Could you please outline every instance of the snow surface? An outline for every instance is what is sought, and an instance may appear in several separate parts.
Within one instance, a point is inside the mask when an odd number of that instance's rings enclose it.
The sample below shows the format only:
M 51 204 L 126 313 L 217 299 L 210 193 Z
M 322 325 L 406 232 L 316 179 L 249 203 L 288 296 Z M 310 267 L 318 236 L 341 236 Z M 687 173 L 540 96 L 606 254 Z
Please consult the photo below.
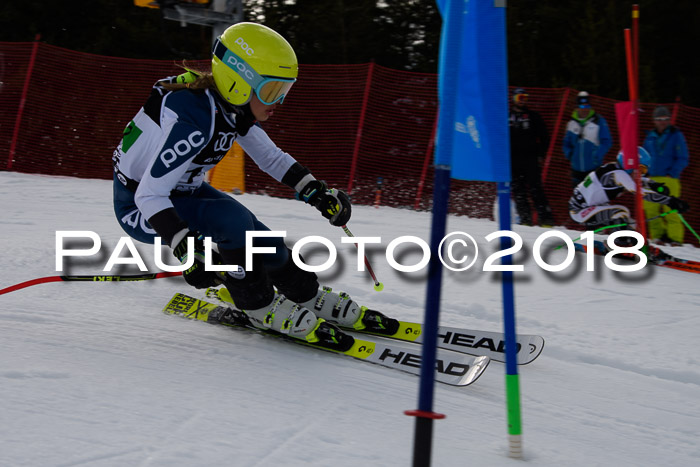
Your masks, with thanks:
M 178 278 L 141 282 L 43 284 L 0 296 L 0 466 L 407 466 L 412 462 L 414 420 L 402 412 L 417 408 L 418 377 L 258 335 L 169 316 L 159 312 L 175 291 L 203 296 Z M 543 229 L 515 226 L 526 246 L 515 258 L 526 270 L 516 274 L 517 332 L 542 335 L 547 340 L 542 356 L 532 364 L 520 367 L 525 461 L 508 459 L 503 364 L 493 362 L 479 381 L 466 388 L 436 385 L 434 410 L 448 416 L 434 424 L 433 465 L 536 466 L 700 466 L 700 358 L 696 350 L 700 337 L 699 276 L 655 267 L 636 273 L 613 273 L 597 258 L 595 272 L 587 272 L 582 254 L 564 273 L 546 273 L 536 266 L 530 250 Z M 67 273 L 99 274 L 123 233 L 113 215 L 110 182 L 0 172 L 0 233 L 3 266 L 0 270 L 0 288 L 38 277 L 55 275 L 56 230 L 89 230 L 98 233 L 104 245 L 100 257 L 73 260 Z M 274 230 L 287 230 L 289 246 L 308 234 L 324 235 L 338 246 L 338 265 L 321 275 L 323 283 L 348 292 L 357 300 L 401 319 L 423 321 L 426 272 L 400 273 L 392 269 L 383 254 L 388 242 L 406 234 L 429 240 L 431 214 L 387 208 L 356 206 L 349 227 L 356 236 L 381 236 L 383 244 L 368 250 L 373 268 L 386 289 L 376 293 L 366 272 L 357 272 L 355 247 L 339 242 L 344 235 L 302 202 L 245 194 L 237 197 Z M 441 324 L 502 331 L 501 288 L 498 275 L 477 270 L 444 274 Z M 498 229 L 493 221 L 450 216 L 447 232 L 464 231 L 479 239 L 481 264 L 491 246 L 483 237 Z M 327 256 L 323 247 L 302 250 L 311 264 L 321 264 Z M 668 249 L 677 256 L 700 260 L 699 251 L 689 245 Z M 405 265 L 419 260 L 418 248 L 407 248 L 396 257 Z M 149 267 L 154 267 L 152 246 L 138 247 Z M 561 261 L 566 253 L 562 249 L 549 257 L 552 264 Z M 562 230 L 574 238 L 581 233 Z

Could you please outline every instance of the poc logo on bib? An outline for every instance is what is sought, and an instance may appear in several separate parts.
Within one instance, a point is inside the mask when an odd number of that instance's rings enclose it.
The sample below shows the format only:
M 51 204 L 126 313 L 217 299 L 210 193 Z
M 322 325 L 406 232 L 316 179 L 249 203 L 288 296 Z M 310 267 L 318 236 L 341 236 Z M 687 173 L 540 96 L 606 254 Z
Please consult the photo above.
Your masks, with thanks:
M 242 37 L 240 37 L 236 39 L 235 43 L 241 46 L 241 48 L 245 51 L 248 56 L 252 56 L 254 53 L 254 49 L 253 49 L 244 41 Z
M 205 142 L 205 138 L 201 132 L 195 131 L 188 136 L 187 139 L 183 139 L 177 142 L 170 148 L 165 150 L 160 154 L 160 158 L 166 168 L 170 168 L 172 163 L 176 161 L 178 156 L 189 154 L 193 148 L 196 148 L 200 146 Z

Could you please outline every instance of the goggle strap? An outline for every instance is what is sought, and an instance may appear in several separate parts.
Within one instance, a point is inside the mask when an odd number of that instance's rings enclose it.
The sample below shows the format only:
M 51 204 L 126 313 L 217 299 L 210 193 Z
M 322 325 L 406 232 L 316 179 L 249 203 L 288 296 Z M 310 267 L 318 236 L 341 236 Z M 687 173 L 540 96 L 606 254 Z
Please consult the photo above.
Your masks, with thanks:
M 273 78 L 265 78 L 257 73 L 245 60 L 233 52 L 224 45 L 218 37 L 213 46 L 213 55 L 218 58 L 228 67 L 240 75 L 247 84 L 257 93 L 264 83 L 269 80 L 288 82 L 295 82 L 297 79 Z M 242 69 L 235 68 L 229 61 L 231 57 L 242 66 Z M 263 102 L 269 105 L 283 99 L 285 95 L 282 95 L 273 102 Z M 249 78 L 244 71 L 249 72 L 252 78 Z
M 213 55 L 223 61 L 223 58 L 227 49 L 225 45 L 221 42 L 220 38 L 217 38 L 213 46 L 212 51 Z
M 232 70 L 239 74 L 244 81 L 254 89 L 265 79 L 257 73 L 244 59 L 229 49 L 218 38 L 213 47 L 213 55 L 217 57 L 224 64 Z M 233 58 L 235 62 L 241 65 L 241 68 L 237 67 L 230 62 L 231 58 Z M 248 74 L 251 76 L 246 76 Z

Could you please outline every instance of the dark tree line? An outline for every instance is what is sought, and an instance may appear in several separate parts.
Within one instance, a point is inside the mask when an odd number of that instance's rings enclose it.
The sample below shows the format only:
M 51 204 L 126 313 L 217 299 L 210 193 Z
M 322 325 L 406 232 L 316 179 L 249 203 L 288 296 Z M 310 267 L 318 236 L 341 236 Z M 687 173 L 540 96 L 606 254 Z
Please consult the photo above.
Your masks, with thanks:
M 435 0 L 249 0 L 245 4 L 246 19 L 264 23 L 281 32 L 295 48 L 300 62 L 310 64 L 376 63 L 389 68 L 437 73 L 441 19 Z M 623 29 L 631 26 L 631 2 L 603 0 L 508 0 L 507 17 L 509 82 L 514 85 L 540 87 L 572 87 L 615 99 L 627 99 L 627 85 Z M 63 1 L 24 0 L 1 2 L 0 7 L 0 41 L 31 41 L 38 32 L 42 41 L 57 46 L 103 55 L 159 59 L 195 59 L 208 57 L 211 41 L 211 29 L 201 26 L 182 27 L 179 23 L 163 19 L 160 10 L 134 7 L 132 0 L 69 0 Z M 694 56 L 699 44 L 700 4 L 697 0 L 636 0 L 640 7 L 640 97 L 647 102 L 670 102 L 679 97 L 684 104 L 700 107 L 700 87 L 696 83 L 700 73 L 700 63 Z

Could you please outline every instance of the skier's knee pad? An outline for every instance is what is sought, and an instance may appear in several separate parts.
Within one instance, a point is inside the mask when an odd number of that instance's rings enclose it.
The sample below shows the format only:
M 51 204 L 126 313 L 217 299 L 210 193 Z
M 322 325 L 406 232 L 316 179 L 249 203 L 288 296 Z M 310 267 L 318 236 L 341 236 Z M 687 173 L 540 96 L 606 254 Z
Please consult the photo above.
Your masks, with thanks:
M 319 284 L 315 273 L 308 271 L 304 271 L 295 264 L 292 258 L 291 251 L 288 250 L 288 256 L 287 260 L 282 267 L 269 271 L 268 273 L 274 286 L 276 287 L 279 293 L 283 294 L 291 300 L 298 303 L 302 303 L 314 298 L 319 288 Z

